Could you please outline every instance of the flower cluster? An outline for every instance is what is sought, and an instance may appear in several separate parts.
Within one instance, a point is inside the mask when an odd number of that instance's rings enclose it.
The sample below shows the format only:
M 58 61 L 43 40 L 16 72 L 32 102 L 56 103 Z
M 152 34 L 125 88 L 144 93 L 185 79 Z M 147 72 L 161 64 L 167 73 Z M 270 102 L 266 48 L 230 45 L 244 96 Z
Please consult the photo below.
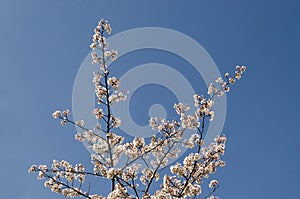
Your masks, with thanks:
M 208 178 L 210 174 L 213 174 L 218 166 L 222 167 L 225 166 L 224 161 L 220 160 L 220 155 L 224 154 L 225 143 L 226 141 L 225 136 L 221 136 L 216 138 L 214 143 L 213 143 L 208 147 L 202 149 L 201 153 L 191 153 L 184 159 L 183 164 L 177 163 L 169 168 L 173 176 L 165 175 L 163 180 L 162 189 L 156 192 L 156 194 L 167 196 L 175 197 L 180 197 L 187 196 L 192 197 L 201 194 L 202 191 L 201 186 L 203 178 Z M 218 181 L 211 181 L 209 187 L 213 188 L 218 185 Z
M 46 179 L 44 185 L 54 192 L 59 193 L 66 197 L 84 197 L 90 199 L 140 198 L 149 199 L 193 198 L 203 194 L 202 184 L 204 179 L 215 173 L 217 168 L 225 166 L 225 162 L 221 158 L 225 151 L 226 136 L 222 135 L 216 137 L 213 143 L 205 147 L 203 139 L 205 122 L 207 118 L 211 121 L 215 118 L 213 109 L 215 96 L 221 97 L 226 92 L 230 91 L 230 86 L 240 79 L 246 68 L 245 66 L 237 66 L 233 77 L 229 77 L 229 73 L 225 74 L 225 81 L 220 77 L 208 87 L 207 98 L 197 94 L 193 96 L 196 109 L 193 113 L 189 113 L 191 108 L 187 105 L 180 102 L 173 106 L 179 117 L 171 121 L 156 117 L 150 118 L 149 123 L 152 129 L 159 132 L 148 140 L 140 137 L 133 138 L 131 142 L 126 142 L 124 137 L 116 133 L 116 129 L 121 125 L 121 120 L 116 116 L 112 114 L 111 108 L 114 104 L 126 99 L 127 91 L 120 90 L 120 79 L 110 76 L 110 72 L 107 67 L 107 61 L 117 59 L 117 51 L 108 49 L 108 44 L 104 35 L 112 33 L 109 22 L 101 19 L 94 31 L 93 41 L 90 47 L 94 50 L 91 54 L 93 64 L 99 65 L 99 72 L 94 72 L 93 81 L 95 88 L 95 95 L 98 103 L 96 108 L 91 113 L 97 121 L 97 125 L 92 129 L 85 128 L 83 120 L 73 121 L 69 119 L 70 110 L 57 110 L 52 114 L 53 118 L 58 119 L 63 126 L 69 123 L 79 127 L 82 131 L 75 134 L 75 140 L 86 143 L 91 151 L 91 162 L 93 166 L 93 171 L 87 172 L 81 163 L 73 166 L 66 161 L 54 161 L 49 169 L 46 165 L 32 166 L 28 172 L 38 172 L 38 179 Z M 104 178 L 112 182 L 112 190 L 106 197 L 101 195 L 89 193 L 89 189 L 84 191 L 85 176 L 95 176 Z M 179 147 L 180 143 L 183 147 L 190 148 L 189 153 L 184 159 L 182 163 L 178 162 L 169 167 L 171 175 L 160 176 L 160 170 L 168 165 L 171 159 L 177 158 L 180 151 Z M 216 180 L 211 180 L 208 186 L 211 190 L 204 198 L 217 199 L 212 195 L 217 189 L 220 183 Z M 157 190 L 152 189 L 154 182 L 158 182 L 161 178 L 161 189 Z M 120 159 L 126 160 L 126 164 L 119 167 L 118 163 Z M 184 136 L 187 130 L 195 132 L 188 137 Z M 146 165 L 143 169 L 141 164 Z
M 52 117 L 55 119 L 59 118 L 60 120 L 61 118 L 61 122 L 60 122 L 62 126 L 65 126 L 66 125 L 68 121 L 68 117 L 70 114 L 70 110 L 67 109 L 63 111 L 57 110 L 54 112 L 53 111 Z
M 230 83 L 231 85 L 233 84 L 242 77 L 242 75 L 245 71 L 246 70 L 246 66 L 236 66 L 235 76 L 233 77 L 229 77 L 229 73 L 226 73 L 225 75 L 226 81 L 225 81 L 220 77 L 216 80 L 214 81 L 219 84 L 219 88 L 213 83 L 211 83 L 208 89 L 208 91 L 207 93 L 212 96 L 217 95 L 220 97 L 223 96 L 224 92 L 229 92 L 230 90 L 230 86 L 229 88 Z
M 103 21 L 105 20 L 101 19 L 98 24 L 97 26 L 94 30 L 93 41 L 91 45 L 89 46 L 93 49 L 94 49 L 99 45 L 104 48 L 107 47 L 108 43 L 107 45 L 106 39 L 107 38 L 103 37 L 104 32 L 108 32 L 106 33 L 111 34 L 111 28 L 109 23 L 107 22 L 109 21 Z
M 80 189 L 81 185 L 85 182 L 85 178 L 88 173 L 89 172 L 85 172 L 85 167 L 81 164 L 76 164 L 75 168 L 71 164 L 64 160 L 60 161 L 54 160 L 50 168 L 45 165 L 35 166 L 37 165 L 32 165 L 28 171 L 29 172 L 38 172 L 38 179 L 48 178 L 48 180 L 44 182 L 44 186 L 49 188 L 53 192 L 62 194 L 66 197 L 87 196 L 88 194 L 81 191 Z M 76 181 L 80 185 L 76 188 L 75 186 Z M 72 184 L 73 186 L 68 185 Z

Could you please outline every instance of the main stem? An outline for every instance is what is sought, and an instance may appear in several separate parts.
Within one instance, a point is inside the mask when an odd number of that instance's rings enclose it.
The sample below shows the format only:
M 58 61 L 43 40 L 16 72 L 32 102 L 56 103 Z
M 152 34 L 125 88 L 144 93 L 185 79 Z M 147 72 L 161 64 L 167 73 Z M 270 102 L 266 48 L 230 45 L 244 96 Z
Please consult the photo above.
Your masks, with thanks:
M 109 98 L 109 92 L 108 79 L 108 75 L 106 66 L 105 55 L 105 49 L 104 49 L 105 44 L 103 39 L 103 35 L 104 29 L 102 32 L 101 30 L 102 45 L 102 49 L 101 47 L 102 53 L 102 58 L 104 70 L 105 86 L 106 92 L 106 96 L 107 114 L 106 130 L 106 134 L 108 134 L 110 131 L 111 112 Z M 107 136 L 107 142 L 109 153 L 110 162 L 110 166 L 112 169 L 114 165 L 113 164 L 112 151 L 110 143 L 110 138 L 111 137 Z M 112 191 L 114 190 L 115 184 L 115 178 L 113 178 L 112 180 L 111 178 L 112 184 Z

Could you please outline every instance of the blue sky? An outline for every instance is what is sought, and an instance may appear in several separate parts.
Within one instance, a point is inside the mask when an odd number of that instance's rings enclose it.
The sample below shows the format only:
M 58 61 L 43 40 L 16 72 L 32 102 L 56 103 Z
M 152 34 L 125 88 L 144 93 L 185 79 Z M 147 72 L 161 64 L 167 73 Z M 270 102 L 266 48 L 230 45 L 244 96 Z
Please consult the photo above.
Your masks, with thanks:
M 168 28 L 184 33 L 201 44 L 215 61 L 221 73 L 232 71 L 233 66 L 241 64 L 248 66 L 246 74 L 227 97 L 227 115 L 224 131 L 229 138 L 224 159 L 227 161 L 227 167 L 218 170 L 216 176 L 221 184 L 218 194 L 222 199 L 253 198 L 272 198 L 276 199 L 297 197 L 300 183 L 300 143 L 298 105 L 300 99 L 298 83 L 299 75 L 299 44 L 300 26 L 299 1 L 220 0 L 204 1 L 167 1 L 155 0 L 149 1 L 53 0 L 44 1 L 38 0 L 1 0 L 0 5 L 0 36 L 1 40 L 0 53 L 0 130 L 1 134 L 0 145 L 1 168 L 0 173 L 0 198 L 34 199 L 41 198 L 49 199 L 62 198 L 43 187 L 43 183 L 36 180 L 36 176 L 26 172 L 31 164 L 48 164 L 54 159 L 65 159 L 73 163 L 82 162 L 89 165 L 89 155 L 84 146 L 73 139 L 75 130 L 72 126 L 63 128 L 50 117 L 54 109 L 72 108 L 72 89 L 76 74 L 82 61 L 90 51 L 89 46 L 95 25 L 100 18 L 106 18 L 111 22 L 114 34 L 133 28 L 154 26 Z M 139 64 L 152 61 L 146 53 L 124 56 L 122 65 L 135 63 L 129 59 L 137 59 Z M 167 58 L 155 52 L 149 52 L 156 63 Z M 117 74 L 119 69 L 114 68 Z

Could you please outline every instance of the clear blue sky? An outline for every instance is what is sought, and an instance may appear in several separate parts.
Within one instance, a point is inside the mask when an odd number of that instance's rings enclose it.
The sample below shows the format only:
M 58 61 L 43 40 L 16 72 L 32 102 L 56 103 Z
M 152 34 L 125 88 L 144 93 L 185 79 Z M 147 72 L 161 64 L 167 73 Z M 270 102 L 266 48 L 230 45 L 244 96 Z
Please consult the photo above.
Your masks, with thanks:
M 229 139 L 226 150 L 225 159 L 228 165 L 216 172 L 221 184 L 218 194 L 223 199 L 237 199 L 268 198 L 277 199 L 298 197 L 300 182 L 300 162 L 299 101 L 299 54 L 300 50 L 299 1 L 243 0 L 218 0 L 171 1 L 153 0 L 149 1 L 55 0 L 1 0 L 0 5 L 0 118 L 0 155 L 1 159 L 0 174 L 0 198 L 17 199 L 45 199 L 64 198 L 43 187 L 43 183 L 36 180 L 36 176 L 26 172 L 31 164 L 49 163 L 54 159 L 66 159 L 73 163 L 82 162 L 89 165 L 89 155 L 84 146 L 73 139 L 75 131 L 73 127 L 62 128 L 51 117 L 51 112 L 57 108 L 71 108 L 73 83 L 78 69 L 85 56 L 90 52 L 89 46 L 93 29 L 99 18 L 107 18 L 112 24 L 114 34 L 133 28 L 152 26 L 173 29 L 184 33 L 202 44 L 215 61 L 222 74 L 238 64 L 243 64 L 249 67 L 244 77 L 228 96 L 228 108 L 226 122 L 224 129 Z M 141 56 L 140 63 L 152 61 Z

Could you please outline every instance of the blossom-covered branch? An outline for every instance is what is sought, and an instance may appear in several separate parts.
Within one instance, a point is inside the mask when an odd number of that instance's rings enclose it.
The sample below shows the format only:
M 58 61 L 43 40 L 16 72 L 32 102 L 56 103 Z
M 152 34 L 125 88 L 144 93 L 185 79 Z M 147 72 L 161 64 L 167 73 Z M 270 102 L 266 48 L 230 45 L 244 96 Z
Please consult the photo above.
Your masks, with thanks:
M 222 97 L 236 81 L 240 79 L 246 68 L 245 66 L 236 66 L 235 74 L 231 77 L 228 73 L 211 83 L 208 89 L 208 98 L 198 94 L 193 95 L 195 111 L 190 114 L 190 106 L 180 102 L 173 105 L 179 117 L 171 121 L 161 118 L 154 117 L 149 119 L 149 124 L 156 133 L 147 143 L 143 137 L 136 137 L 130 142 L 124 142 L 125 138 L 117 133 L 117 129 L 121 124 L 121 119 L 114 115 L 111 110 L 114 104 L 126 100 L 127 91 L 120 90 L 120 80 L 111 75 L 106 62 L 116 60 L 118 54 L 116 50 L 109 50 L 105 35 L 111 33 L 111 28 L 108 22 L 101 19 L 94 31 L 93 41 L 90 46 L 93 50 L 91 54 L 92 63 L 98 66 L 98 70 L 94 72 L 93 81 L 95 88 L 95 96 L 97 100 L 97 106 L 91 113 L 97 122 L 93 129 L 85 128 L 83 120 L 73 121 L 69 118 L 70 110 L 57 110 L 52 114 L 53 118 L 60 120 L 61 125 L 73 124 L 83 130 L 75 134 L 75 139 L 81 142 L 85 142 L 92 151 L 91 162 L 94 167 L 93 171 L 86 171 L 83 165 L 79 164 L 74 167 L 65 160 L 59 162 L 55 160 L 49 169 L 46 165 L 32 166 L 28 172 L 38 172 L 38 179 L 46 178 L 44 185 L 54 192 L 61 194 L 65 197 L 84 197 L 90 199 L 141 198 L 159 199 L 164 198 L 217 198 L 211 195 L 219 188 L 218 180 L 212 180 L 209 185 L 211 192 L 204 194 L 202 190 L 203 179 L 216 172 L 217 167 L 224 167 L 225 163 L 221 158 L 225 150 L 226 136 L 222 135 L 216 137 L 213 143 L 205 147 L 203 139 L 205 132 L 205 123 L 214 120 L 215 115 L 213 109 L 215 97 Z M 86 176 L 106 178 L 112 182 L 111 193 L 105 196 L 90 193 L 90 185 L 84 186 Z M 159 190 L 153 189 L 153 182 L 161 179 L 160 170 L 168 165 L 171 159 L 178 157 L 180 150 L 180 145 L 191 150 L 181 163 L 177 162 L 169 167 L 170 172 L 162 177 L 162 182 Z M 118 167 L 118 163 L 121 158 L 126 161 L 125 165 Z M 187 130 L 195 132 L 188 137 L 186 135 Z M 146 168 L 142 168 L 142 162 Z

